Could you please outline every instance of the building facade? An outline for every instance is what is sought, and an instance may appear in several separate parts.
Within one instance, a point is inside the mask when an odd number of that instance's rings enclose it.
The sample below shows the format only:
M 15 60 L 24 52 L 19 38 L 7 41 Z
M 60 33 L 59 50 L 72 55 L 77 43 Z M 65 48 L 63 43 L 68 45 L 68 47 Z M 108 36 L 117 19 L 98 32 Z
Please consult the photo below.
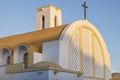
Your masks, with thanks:
M 36 11 L 36 31 L 26 33 L 7 37 L 1 38 L 0 39 L 0 80 L 107 80 L 111 79 L 111 78 L 110 55 L 108 51 L 104 41 L 101 34 L 100 33 L 93 24 L 86 20 L 81 20 L 75 21 L 69 24 L 62 25 L 62 18 L 61 9 L 51 5 L 49 5 L 41 8 L 37 8 Z

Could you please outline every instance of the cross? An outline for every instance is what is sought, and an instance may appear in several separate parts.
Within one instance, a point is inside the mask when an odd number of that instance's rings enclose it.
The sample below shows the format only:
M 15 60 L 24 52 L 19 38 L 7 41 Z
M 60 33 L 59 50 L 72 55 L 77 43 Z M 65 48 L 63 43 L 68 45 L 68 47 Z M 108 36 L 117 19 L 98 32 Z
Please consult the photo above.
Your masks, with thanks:
M 85 1 L 83 5 L 82 3 L 82 7 L 84 7 L 84 19 L 86 19 L 86 9 L 88 8 L 86 4 L 86 3 Z

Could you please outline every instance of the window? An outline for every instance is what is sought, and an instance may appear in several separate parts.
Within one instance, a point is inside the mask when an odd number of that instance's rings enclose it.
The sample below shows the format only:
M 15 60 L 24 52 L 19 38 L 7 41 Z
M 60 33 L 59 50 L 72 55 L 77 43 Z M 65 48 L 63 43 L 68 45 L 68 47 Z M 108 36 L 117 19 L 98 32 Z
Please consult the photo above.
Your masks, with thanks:
M 54 20 L 54 26 L 57 26 L 57 17 L 55 15 Z
M 24 63 L 26 69 L 28 66 L 28 53 L 25 53 L 24 56 Z
M 45 18 L 46 17 L 42 16 L 42 29 L 45 29 Z

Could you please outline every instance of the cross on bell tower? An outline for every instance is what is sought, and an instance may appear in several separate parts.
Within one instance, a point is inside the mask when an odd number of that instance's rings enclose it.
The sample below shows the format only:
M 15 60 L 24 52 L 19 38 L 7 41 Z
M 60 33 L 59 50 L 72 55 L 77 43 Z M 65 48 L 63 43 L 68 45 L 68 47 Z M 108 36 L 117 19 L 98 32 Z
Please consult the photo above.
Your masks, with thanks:
M 82 7 L 84 7 L 84 19 L 86 19 L 86 9 L 88 8 L 86 4 L 86 3 L 85 1 L 83 5 L 82 3 Z

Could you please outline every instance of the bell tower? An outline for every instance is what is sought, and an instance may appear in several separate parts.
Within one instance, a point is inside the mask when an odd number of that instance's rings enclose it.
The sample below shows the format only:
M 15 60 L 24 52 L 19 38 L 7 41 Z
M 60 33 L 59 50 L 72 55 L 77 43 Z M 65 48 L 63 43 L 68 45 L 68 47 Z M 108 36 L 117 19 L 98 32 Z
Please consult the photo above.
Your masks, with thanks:
M 41 8 L 37 8 L 36 11 L 36 30 L 41 30 L 49 28 L 59 26 L 57 25 L 62 25 L 62 20 L 61 13 L 61 9 L 56 7 L 52 5 L 47 5 L 49 6 L 45 6 Z

